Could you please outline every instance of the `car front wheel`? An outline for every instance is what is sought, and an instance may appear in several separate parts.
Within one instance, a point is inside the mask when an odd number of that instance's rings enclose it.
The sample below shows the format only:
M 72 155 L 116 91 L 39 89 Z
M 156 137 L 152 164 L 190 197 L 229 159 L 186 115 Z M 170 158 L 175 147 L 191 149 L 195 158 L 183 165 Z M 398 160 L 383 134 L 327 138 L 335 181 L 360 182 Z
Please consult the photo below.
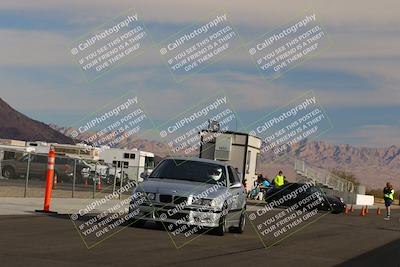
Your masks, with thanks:
M 233 227 L 229 230 L 234 233 L 238 233 L 240 234 L 244 232 L 246 221 L 246 217 L 244 213 L 245 211 L 244 209 L 241 213 L 241 215 L 239 221 L 239 226 L 237 227 Z
M 8 166 L 6 167 L 4 167 L 2 173 L 2 175 L 6 178 L 13 178 L 15 176 L 15 172 L 13 168 Z

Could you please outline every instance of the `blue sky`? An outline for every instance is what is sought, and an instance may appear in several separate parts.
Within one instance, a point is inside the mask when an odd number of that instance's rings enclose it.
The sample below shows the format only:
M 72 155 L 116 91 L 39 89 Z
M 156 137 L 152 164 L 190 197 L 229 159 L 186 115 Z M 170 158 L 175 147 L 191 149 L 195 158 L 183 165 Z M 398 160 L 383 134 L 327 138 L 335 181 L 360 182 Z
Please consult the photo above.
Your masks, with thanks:
M 334 124 L 334 129 L 319 139 L 337 143 L 347 143 L 363 146 L 386 146 L 400 143 L 400 94 L 398 86 L 400 78 L 400 19 L 395 12 L 400 6 L 396 1 L 385 1 L 378 3 L 374 1 L 337 1 L 334 6 L 327 1 L 224 1 L 204 1 L 189 4 L 185 1 L 167 1 L 160 3 L 155 1 L 61 1 L 40 0 L 36 1 L 1 1 L 0 6 L 0 33 L 2 37 L 0 45 L 0 96 L 16 109 L 35 119 L 64 126 L 72 125 L 83 117 L 128 91 L 133 91 L 138 95 L 153 121 L 161 123 L 222 88 L 230 98 L 244 124 L 250 124 L 256 119 L 284 105 L 297 96 L 308 90 L 313 90 Z M 160 57 L 156 47 L 150 47 L 144 55 L 133 59 L 92 83 L 88 83 L 83 79 L 78 66 L 71 58 L 68 48 L 69 43 L 133 6 L 157 43 L 165 39 L 199 19 L 222 9 L 228 13 L 231 21 L 245 41 L 250 41 L 284 24 L 302 13 L 303 9 L 312 8 L 328 33 L 333 43 L 329 49 L 286 73 L 283 77 L 268 83 L 263 80 L 245 50 L 233 54 L 179 84 L 174 81 Z

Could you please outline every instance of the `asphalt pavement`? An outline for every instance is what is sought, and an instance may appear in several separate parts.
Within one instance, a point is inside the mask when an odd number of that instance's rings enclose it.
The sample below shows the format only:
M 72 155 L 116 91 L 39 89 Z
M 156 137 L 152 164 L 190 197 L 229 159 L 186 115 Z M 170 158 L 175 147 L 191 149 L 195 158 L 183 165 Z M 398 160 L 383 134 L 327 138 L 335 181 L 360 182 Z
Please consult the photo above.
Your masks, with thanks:
M 119 226 L 119 232 L 88 249 L 68 215 L 39 215 L 34 212 L 30 215 L 8 216 L 0 216 L 0 257 L 2 266 L 166 266 L 283 266 L 400 266 L 398 254 L 400 250 L 400 210 L 395 210 L 391 221 L 383 221 L 383 215 L 379 216 L 372 212 L 363 218 L 358 212 L 350 214 L 327 214 L 318 220 L 271 247 L 266 247 L 249 222 L 243 234 L 228 233 L 222 237 L 208 233 L 196 235 L 196 239 L 177 249 L 170 235 L 163 228 L 151 223 L 142 228 Z

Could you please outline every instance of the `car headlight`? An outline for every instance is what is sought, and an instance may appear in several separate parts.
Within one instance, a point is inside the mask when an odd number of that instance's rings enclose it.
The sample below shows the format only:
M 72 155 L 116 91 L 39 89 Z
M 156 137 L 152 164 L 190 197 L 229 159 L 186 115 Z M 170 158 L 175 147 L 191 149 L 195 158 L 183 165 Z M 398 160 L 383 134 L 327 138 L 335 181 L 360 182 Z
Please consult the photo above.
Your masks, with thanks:
M 211 206 L 215 208 L 219 208 L 221 207 L 223 203 L 223 199 L 222 199 L 219 197 L 212 200 Z
M 344 203 L 344 199 L 340 197 L 339 200 L 343 203 Z
M 210 199 L 202 199 L 202 205 L 207 206 L 211 206 L 212 204 L 212 200 Z
M 154 193 L 147 193 L 147 198 L 151 200 L 155 200 L 156 196 Z
M 212 204 L 212 200 L 210 199 L 194 198 L 193 197 L 192 204 L 194 205 L 209 206 L 213 205 Z

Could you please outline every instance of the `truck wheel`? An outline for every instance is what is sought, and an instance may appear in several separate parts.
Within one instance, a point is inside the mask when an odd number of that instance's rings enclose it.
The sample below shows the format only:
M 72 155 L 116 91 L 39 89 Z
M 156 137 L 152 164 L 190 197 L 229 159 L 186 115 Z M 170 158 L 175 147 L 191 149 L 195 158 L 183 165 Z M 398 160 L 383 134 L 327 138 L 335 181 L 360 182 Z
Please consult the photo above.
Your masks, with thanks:
M 13 178 L 15 175 L 15 171 L 12 167 L 8 166 L 7 166 L 3 168 L 2 175 L 7 178 Z

